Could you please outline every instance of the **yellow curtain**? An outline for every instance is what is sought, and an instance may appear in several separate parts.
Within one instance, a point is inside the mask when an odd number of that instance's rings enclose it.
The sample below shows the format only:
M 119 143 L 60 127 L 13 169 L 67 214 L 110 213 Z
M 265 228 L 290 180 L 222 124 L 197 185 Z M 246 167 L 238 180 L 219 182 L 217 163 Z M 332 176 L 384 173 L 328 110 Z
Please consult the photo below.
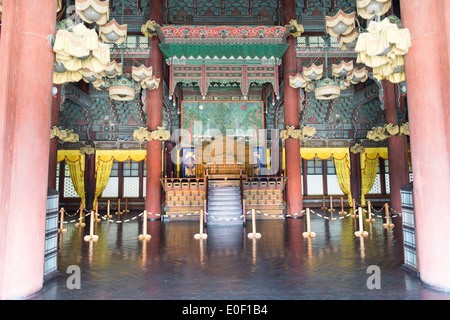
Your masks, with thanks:
M 301 148 L 300 150 L 301 158 L 303 158 L 307 160 L 313 160 L 311 159 L 318 158 L 324 160 L 330 158 L 338 159 L 342 159 L 348 157 L 349 157 L 349 149 L 347 148 Z
M 99 160 L 106 162 L 114 160 L 121 162 L 132 160 L 138 162 L 146 160 L 147 152 L 146 150 L 96 150 L 97 165 Z
M 366 154 L 368 158 L 374 159 L 375 157 L 379 157 L 384 159 L 388 159 L 388 149 L 387 147 L 373 148 L 367 148 L 366 146 L 364 153 L 361 154 L 361 164 L 363 165 L 365 158 L 366 160 Z
M 86 205 L 85 200 L 84 174 L 85 162 L 85 155 L 80 154 L 79 150 L 58 150 L 57 155 L 57 161 L 60 162 L 65 160 L 68 166 L 72 184 L 74 188 L 81 200 L 83 207 Z
M 351 174 L 350 169 L 350 164 L 349 159 L 346 157 L 342 159 L 334 159 L 337 177 L 339 185 L 343 193 L 347 195 L 348 199 L 348 203 L 352 206 L 351 184 L 350 177 Z
M 57 155 L 57 161 L 60 162 L 66 160 L 73 162 L 75 162 L 80 161 L 81 169 L 84 173 L 84 166 L 85 164 L 84 159 L 84 155 L 81 154 L 79 150 L 58 150 Z
M 70 160 L 71 159 L 66 158 L 66 163 L 68 164 L 71 180 L 74 188 L 81 200 L 81 202 L 84 208 L 86 207 L 85 197 L 84 174 L 84 155 L 80 155 L 78 160 L 74 161 Z
M 361 156 L 361 205 L 364 206 L 366 205 L 365 195 L 371 190 L 375 181 L 379 162 L 379 158 L 388 159 L 388 153 L 387 148 L 366 148 L 364 153 Z
M 101 160 L 98 160 L 96 166 L 96 186 L 94 202 L 94 207 L 96 206 L 98 199 L 101 195 L 106 187 L 108 183 L 111 172 L 111 170 L 113 165 L 113 161 L 112 159 L 109 161 L 105 162 Z

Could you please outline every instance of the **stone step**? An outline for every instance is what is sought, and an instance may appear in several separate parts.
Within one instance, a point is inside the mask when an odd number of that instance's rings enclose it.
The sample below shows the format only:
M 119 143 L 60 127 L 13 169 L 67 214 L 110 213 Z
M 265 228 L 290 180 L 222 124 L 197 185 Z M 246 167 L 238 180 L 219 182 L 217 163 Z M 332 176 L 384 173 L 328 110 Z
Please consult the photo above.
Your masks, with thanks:
M 239 184 L 220 181 L 215 182 L 210 180 L 208 187 L 208 224 L 243 224 L 243 219 L 241 218 L 242 212 L 241 196 Z
M 225 207 L 226 206 L 220 205 L 208 205 L 208 212 L 214 211 L 221 212 L 242 212 L 242 208 L 240 204 L 235 204 L 237 205 L 229 205 Z
M 209 205 L 215 205 L 226 206 L 224 207 L 231 205 L 241 205 L 241 201 L 240 198 L 236 198 L 234 199 L 209 199 L 208 204 Z
M 241 198 L 238 196 L 229 194 L 219 195 L 211 194 L 213 195 L 208 195 L 208 203 L 209 201 L 218 200 L 228 200 L 232 201 L 235 200 L 239 200 L 239 202 Z

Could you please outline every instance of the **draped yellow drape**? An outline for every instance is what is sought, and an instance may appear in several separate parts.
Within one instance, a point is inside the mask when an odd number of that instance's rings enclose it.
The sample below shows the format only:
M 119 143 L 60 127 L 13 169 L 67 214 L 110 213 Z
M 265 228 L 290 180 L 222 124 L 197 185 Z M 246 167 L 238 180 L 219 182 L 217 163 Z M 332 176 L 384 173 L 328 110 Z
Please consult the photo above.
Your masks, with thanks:
M 365 196 L 372 188 L 375 181 L 380 157 L 386 159 L 388 158 L 388 153 L 387 148 L 366 148 L 364 153 L 361 156 L 361 205 L 364 206 L 366 205 L 366 201 Z
M 85 162 L 85 155 L 80 154 L 79 150 L 58 150 L 57 157 L 58 162 L 65 160 L 69 168 L 70 175 L 72 183 L 74 188 L 81 200 L 83 207 L 86 205 L 85 200 L 84 172 Z
M 105 189 L 108 183 L 111 172 L 111 171 L 113 164 L 113 160 L 105 162 L 100 160 L 97 161 L 96 170 L 96 186 L 94 202 L 94 207 L 96 206 L 98 199 L 101 195 Z
M 351 172 L 350 171 L 350 163 L 347 157 L 346 157 L 342 159 L 334 159 L 337 177 L 339 185 L 343 193 L 347 195 L 348 199 L 348 203 L 352 206 L 351 184 L 350 177 Z
M 100 160 L 106 162 L 115 160 L 119 162 L 123 162 L 131 160 L 138 162 L 141 161 L 146 160 L 147 152 L 146 150 L 96 150 L 97 166 Z
M 318 158 L 324 160 L 330 158 L 338 159 L 342 159 L 348 157 L 349 157 L 349 149 L 347 148 L 301 148 L 300 151 L 301 158 L 303 158 L 307 160 L 311 160 L 315 158 Z

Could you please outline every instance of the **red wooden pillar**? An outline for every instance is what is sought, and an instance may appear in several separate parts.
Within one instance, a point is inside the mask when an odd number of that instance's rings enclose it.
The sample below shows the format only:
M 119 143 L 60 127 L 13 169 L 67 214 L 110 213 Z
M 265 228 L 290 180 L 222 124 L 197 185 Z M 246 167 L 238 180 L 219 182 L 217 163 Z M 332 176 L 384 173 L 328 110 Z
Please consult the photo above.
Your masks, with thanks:
M 351 173 L 350 177 L 351 183 L 351 190 L 352 198 L 356 200 L 354 201 L 357 203 L 361 203 L 360 197 L 361 195 L 361 170 L 360 153 L 354 153 L 350 152 L 350 165 Z
M 162 193 L 161 186 L 162 148 L 162 141 L 149 141 L 147 144 L 147 158 L 146 197 L 145 208 L 148 212 L 148 220 L 160 219 L 161 209 L 161 197 Z M 159 48 L 160 41 L 157 35 L 150 38 L 151 44 L 150 64 L 153 68 L 154 75 L 161 79 L 160 88 L 153 90 L 147 90 L 146 99 L 146 105 L 148 117 L 148 132 L 156 130 L 158 126 L 162 126 L 163 82 L 163 59 L 162 54 Z M 161 25 L 163 22 L 163 0 L 151 0 L 151 15 L 150 19 Z
M 287 208 L 287 214 L 292 216 L 296 215 L 296 217 L 302 216 L 301 212 L 303 209 L 303 200 L 301 186 L 300 145 L 300 141 L 296 139 L 290 138 L 285 140 L 286 166 L 286 171 L 287 179 L 286 186 Z M 292 126 L 297 130 L 299 127 L 298 100 L 298 95 L 297 90 L 289 86 L 289 76 L 295 75 L 297 71 L 296 66 L 296 51 L 295 53 L 296 38 L 291 36 L 287 39 L 289 46 L 283 58 L 284 72 L 283 80 L 284 82 L 284 97 L 285 119 L 285 126 Z M 295 2 L 292 0 L 283 0 L 283 18 L 284 24 L 288 24 L 291 19 L 296 19 L 295 14 Z
M 448 203 L 450 191 L 450 113 L 448 84 L 450 80 L 450 32 L 447 25 L 450 20 L 450 2 L 446 0 L 400 0 L 403 26 L 409 29 L 411 34 L 412 46 L 406 56 L 406 79 L 408 99 L 408 111 L 410 127 L 410 137 L 414 187 L 414 199 L 418 261 L 421 280 L 430 286 L 445 290 L 450 290 L 450 257 L 449 253 L 450 233 L 450 217 L 448 211 Z
M 84 176 L 85 190 L 86 210 L 89 211 L 94 209 L 93 204 L 95 197 L 96 182 L 95 173 L 95 154 L 85 154 L 85 169 Z
M 301 166 L 303 178 L 303 195 L 307 196 L 308 195 L 307 182 L 307 176 L 308 178 L 307 169 L 307 160 L 305 159 L 301 159 L 302 163 Z
M 57 156 L 58 142 L 57 138 L 55 138 L 50 140 L 49 162 L 48 183 L 48 187 L 55 189 L 57 184 L 56 180 L 57 164 Z M 55 85 L 58 91 L 56 95 L 52 97 L 51 120 L 51 127 L 58 125 L 59 116 L 61 99 L 61 85 Z
M 390 191 L 390 204 L 393 209 L 401 213 L 401 206 L 400 187 L 408 183 L 409 183 L 409 166 L 405 152 L 408 153 L 407 136 L 393 136 L 388 139 L 388 159 L 389 169 Z M 397 124 L 397 96 L 395 86 L 396 85 L 385 80 L 382 80 L 383 86 L 386 117 L 386 123 L 391 123 L 395 125 Z
M 327 175 L 327 160 L 325 159 L 320 161 L 322 161 L 322 177 L 323 189 L 323 193 L 326 197 L 328 194 Z
M 0 299 L 12 299 L 29 295 L 41 289 L 43 284 L 46 207 L 48 176 L 50 126 L 51 122 L 53 53 L 47 36 L 55 34 L 57 0 L 29 1 L 25 0 L 3 1 L 2 32 L 0 47 L 0 164 L 1 171 L 0 179 Z

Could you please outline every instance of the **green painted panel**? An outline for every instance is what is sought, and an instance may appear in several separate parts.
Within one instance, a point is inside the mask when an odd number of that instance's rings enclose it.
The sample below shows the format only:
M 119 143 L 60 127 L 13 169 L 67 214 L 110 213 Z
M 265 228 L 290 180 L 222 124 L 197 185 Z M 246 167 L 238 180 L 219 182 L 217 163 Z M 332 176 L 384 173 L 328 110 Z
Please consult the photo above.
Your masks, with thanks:
M 222 101 L 211 102 L 199 101 L 198 102 L 184 101 L 182 108 L 182 128 L 186 130 L 183 135 L 183 144 L 190 144 L 192 141 L 192 135 L 197 136 L 207 135 L 208 127 L 210 135 L 217 135 L 213 131 L 213 129 L 219 130 L 223 135 L 227 134 L 227 129 L 230 134 L 235 134 L 237 127 L 239 134 L 251 135 L 259 144 L 263 144 L 262 135 L 259 134 L 259 130 L 263 128 L 263 105 L 262 101 L 253 102 L 241 101 L 236 102 Z
M 159 44 L 160 48 L 166 59 L 176 56 L 179 58 L 183 56 L 187 57 L 191 56 L 196 57 L 200 56 L 204 59 L 208 55 L 211 59 L 215 56 L 220 58 L 224 56 L 228 58 L 232 56 L 236 59 L 240 56 L 244 58 L 248 56 L 252 58 L 257 56 L 261 59 L 264 55 L 268 58 L 272 57 L 281 59 L 287 48 L 288 44 L 247 44 L 243 45 L 233 44 L 198 44 L 194 45 L 190 44 Z

